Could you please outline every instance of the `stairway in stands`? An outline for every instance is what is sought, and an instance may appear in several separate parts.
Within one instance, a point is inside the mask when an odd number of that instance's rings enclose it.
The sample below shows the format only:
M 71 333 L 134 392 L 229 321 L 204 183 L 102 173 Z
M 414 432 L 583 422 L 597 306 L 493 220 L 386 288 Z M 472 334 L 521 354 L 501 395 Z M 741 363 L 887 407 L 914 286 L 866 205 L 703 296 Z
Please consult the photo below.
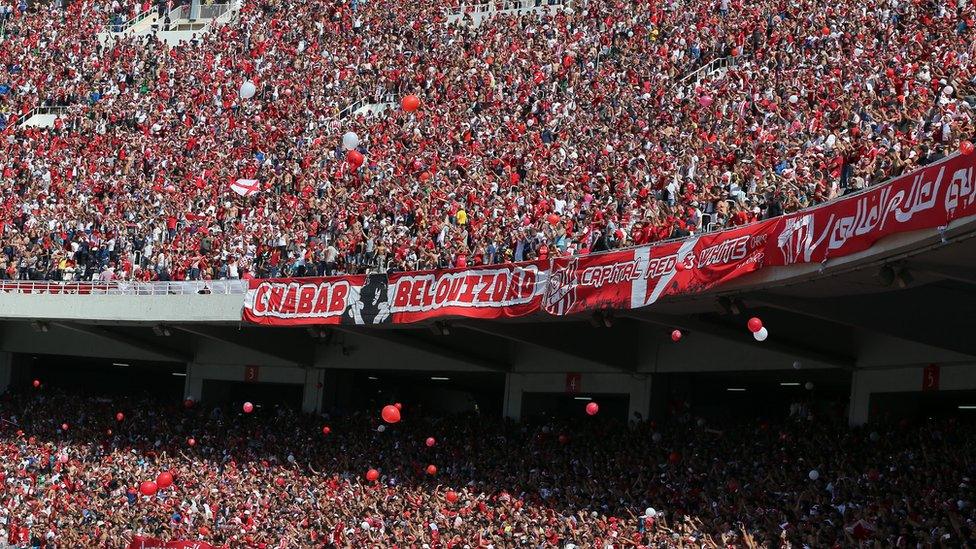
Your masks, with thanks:
M 136 15 L 124 23 L 110 24 L 104 32 L 99 33 L 99 41 L 106 42 L 124 37 L 154 34 L 163 41 L 171 45 L 197 38 L 212 31 L 218 26 L 234 22 L 240 11 L 244 0 L 229 0 L 223 3 L 199 4 L 195 6 L 188 4 L 179 5 L 161 13 L 158 9 L 151 9 Z

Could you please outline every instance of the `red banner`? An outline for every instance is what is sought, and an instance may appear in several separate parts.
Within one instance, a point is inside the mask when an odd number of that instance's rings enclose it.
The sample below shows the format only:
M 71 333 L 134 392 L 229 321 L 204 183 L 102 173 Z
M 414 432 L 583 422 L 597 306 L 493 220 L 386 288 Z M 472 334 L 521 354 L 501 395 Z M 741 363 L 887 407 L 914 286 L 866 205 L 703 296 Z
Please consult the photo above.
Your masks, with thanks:
M 247 322 L 268 325 L 336 324 L 378 324 L 390 321 L 387 299 L 387 277 L 383 275 L 358 275 L 337 277 L 251 280 L 245 298 L 243 318 Z
M 553 263 L 546 292 L 543 299 L 543 309 L 550 314 L 563 315 L 603 308 L 629 309 L 647 306 L 666 295 L 703 291 L 761 268 L 766 258 L 767 242 L 774 227 L 774 223 L 762 223 L 734 230 L 693 237 L 681 241 L 641 247 L 596 255 L 557 259 Z
M 407 323 L 448 316 L 457 316 L 492 319 L 524 316 L 538 311 L 541 294 L 545 286 L 545 278 L 549 268 L 549 261 L 487 266 L 474 269 L 419 272 L 393 274 L 389 276 L 390 309 L 394 323 Z
M 976 182 L 973 165 L 976 156 L 958 156 L 898 178 L 858 195 L 785 216 L 722 232 L 690 237 L 684 240 L 594 255 L 554 260 L 542 308 L 550 314 L 561 315 L 602 308 L 638 308 L 650 305 L 663 296 L 704 291 L 765 267 L 809 263 L 821 263 L 868 249 L 878 240 L 891 234 L 945 226 L 950 220 L 976 214 Z
M 178 540 L 170 541 L 165 541 L 155 538 L 139 536 L 134 536 L 128 545 L 126 549 L 216 549 L 211 545 L 205 542 L 195 541 Z
M 975 156 L 957 155 L 859 194 L 796 213 L 726 231 L 695 236 L 682 240 L 609 252 L 547 261 L 477 267 L 469 269 L 326 278 L 254 280 L 250 284 L 244 308 L 244 320 L 268 325 L 408 323 L 455 316 L 489 319 L 518 317 L 543 312 L 558 316 L 605 308 L 632 309 L 648 306 L 665 296 L 705 291 L 766 267 L 823 262 L 869 249 L 877 240 L 896 233 L 943 227 L 951 220 L 976 214 L 976 179 L 974 175 Z

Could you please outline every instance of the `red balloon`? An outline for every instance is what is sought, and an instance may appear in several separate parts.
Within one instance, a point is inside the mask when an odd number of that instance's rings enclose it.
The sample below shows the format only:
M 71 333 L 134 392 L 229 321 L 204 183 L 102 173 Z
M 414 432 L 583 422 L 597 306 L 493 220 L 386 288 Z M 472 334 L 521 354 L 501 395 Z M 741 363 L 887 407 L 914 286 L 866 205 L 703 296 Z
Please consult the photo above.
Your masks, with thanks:
M 354 168 L 358 168 L 363 164 L 365 155 L 354 149 L 347 152 L 346 161 Z
M 671 464 L 677 464 L 681 459 L 681 455 L 676 451 L 672 451 L 669 455 L 668 459 Z
M 157 483 L 150 481 L 143 481 L 140 486 L 140 491 L 143 495 L 148 496 L 152 496 L 157 492 L 158 488 Z
M 331 432 L 331 428 L 328 426 L 324 426 L 322 429 L 323 434 L 327 435 Z
M 61 426 L 61 428 L 63 431 L 67 431 L 69 427 L 70 426 L 66 423 L 64 423 Z
M 433 447 L 436 443 L 436 441 L 434 437 L 428 437 L 425 442 L 427 447 Z
M 682 333 L 680 330 L 674 329 L 671 334 L 671 338 L 673 342 L 679 342 L 682 337 Z
M 599 410 L 599 405 L 595 402 L 590 402 L 586 405 L 585 410 L 587 414 L 592 416 L 597 414 Z
M 421 102 L 419 98 L 415 95 L 410 95 L 404 96 L 401 102 L 401 106 L 404 111 L 408 112 L 412 112 L 418 109 Z
M 164 471 L 157 476 L 156 483 L 159 488 L 167 488 L 173 484 L 173 476 L 169 471 Z
M 117 421 L 121 422 L 122 421 L 124 420 L 124 415 L 122 412 L 118 412 L 115 417 Z
M 277 477 L 275 481 L 278 486 L 281 487 L 285 485 L 286 484 L 286 480 L 282 477 Z
M 427 474 L 432 476 L 437 474 L 437 468 L 435 465 L 431 464 L 427 466 L 426 470 Z
M 960 143 L 960 151 L 963 155 L 967 155 L 967 156 L 972 154 L 974 150 L 974 145 L 971 141 L 965 140 Z
M 824 26 L 826 27 L 823 27 L 822 32 L 823 35 L 826 36 L 830 35 L 831 32 L 829 28 L 829 27 Z
M 560 220 L 560 216 L 559 215 L 555 213 L 550 213 L 547 219 L 550 225 L 554 226 L 558 224 Z
M 39 388 L 41 384 L 40 380 L 38 379 L 34 379 L 33 382 L 33 387 L 35 388 Z
M 245 413 L 249 413 L 253 412 L 254 408 L 254 405 L 250 402 L 245 402 L 243 406 L 243 410 Z
M 395 405 L 386 405 L 382 410 L 382 418 L 385 422 L 393 424 L 399 422 L 401 418 L 400 411 Z
M 186 398 L 184 401 L 184 407 L 188 409 L 193 407 L 195 403 L 193 399 L 191 398 Z
M 456 492 L 452 491 L 448 491 L 445 495 L 445 499 L 450 503 L 454 503 L 458 500 L 458 496 Z
M 188 437 L 187 444 L 192 447 L 195 446 L 196 442 L 196 441 L 193 437 L 189 438 Z
M 762 321 L 758 317 L 753 317 L 748 320 L 747 325 L 749 331 L 753 333 L 757 332 L 762 329 L 763 325 Z
M 374 469 L 369 469 L 366 474 L 366 479 L 371 482 L 374 482 L 378 480 L 380 475 L 378 471 Z
M 402 410 L 402 404 L 399 402 L 394 403 L 394 407 L 395 406 L 397 410 Z

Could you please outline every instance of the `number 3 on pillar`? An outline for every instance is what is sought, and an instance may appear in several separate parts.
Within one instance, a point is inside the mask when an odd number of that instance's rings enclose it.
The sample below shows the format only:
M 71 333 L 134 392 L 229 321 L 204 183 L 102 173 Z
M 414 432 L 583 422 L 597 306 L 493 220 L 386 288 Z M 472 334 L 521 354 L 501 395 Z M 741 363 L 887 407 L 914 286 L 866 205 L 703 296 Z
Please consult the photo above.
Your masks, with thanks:
M 259 377 L 259 366 L 249 365 L 245 366 L 244 379 L 245 382 L 257 382 Z

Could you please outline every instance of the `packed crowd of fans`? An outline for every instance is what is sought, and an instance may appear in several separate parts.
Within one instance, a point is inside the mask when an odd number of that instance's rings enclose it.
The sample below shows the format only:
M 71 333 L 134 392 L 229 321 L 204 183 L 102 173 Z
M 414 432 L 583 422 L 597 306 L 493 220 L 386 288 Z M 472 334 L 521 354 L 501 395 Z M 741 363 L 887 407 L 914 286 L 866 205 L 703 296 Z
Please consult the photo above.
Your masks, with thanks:
M 863 542 L 885 547 L 972 546 L 976 541 L 972 483 L 976 437 L 972 424 L 950 420 L 901 423 L 858 430 L 813 417 L 719 425 L 682 414 L 661 423 L 618 424 L 596 416 L 572 423 L 553 420 L 515 424 L 479 416 L 431 418 L 404 403 L 402 422 L 380 429 L 379 411 L 331 418 L 302 416 L 280 407 L 258 408 L 246 415 L 239 408 L 169 405 L 152 400 L 85 397 L 43 388 L 0 398 L 0 543 L 21 547 L 122 547 L 135 536 L 168 540 L 190 540 L 231 547 L 679 547 L 851 547 Z M 141 484 L 155 479 L 168 472 L 174 481 L 151 495 L 141 493 Z M 377 469 L 380 478 L 366 480 L 369 469 Z
M 436 268 L 535 259 L 645 243 L 772 217 L 852 192 L 950 154 L 974 133 L 974 6 L 957 0 L 799 1 L 572 2 L 521 14 L 502 13 L 474 25 L 447 21 L 457 2 L 405 3 L 386 0 L 246 0 L 231 22 L 174 47 L 154 36 L 117 32 L 118 22 L 153 5 L 101 0 L 69 0 L 62 2 L 4 2 L 5 36 L 0 52 L 0 155 L 0 277 L 66 280 L 237 278 Z M 35 106 L 63 105 L 68 111 L 50 130 L 19 125 Z M 347 130 L 358 133 L 366 163 L 353 169 L 339 143 Z M 394 107 L 378 114 L 348 114 L 347 106 L 390 100 Z M 229 188 L 238 179 L 258 179 L 261 192 L 242 198 Z M 396 105 L 408 93 L 421 97 L 421 109 L 408 114 Z M 238 94 L 244 81 L 254 82 L 258 94 L 246 100 Z

